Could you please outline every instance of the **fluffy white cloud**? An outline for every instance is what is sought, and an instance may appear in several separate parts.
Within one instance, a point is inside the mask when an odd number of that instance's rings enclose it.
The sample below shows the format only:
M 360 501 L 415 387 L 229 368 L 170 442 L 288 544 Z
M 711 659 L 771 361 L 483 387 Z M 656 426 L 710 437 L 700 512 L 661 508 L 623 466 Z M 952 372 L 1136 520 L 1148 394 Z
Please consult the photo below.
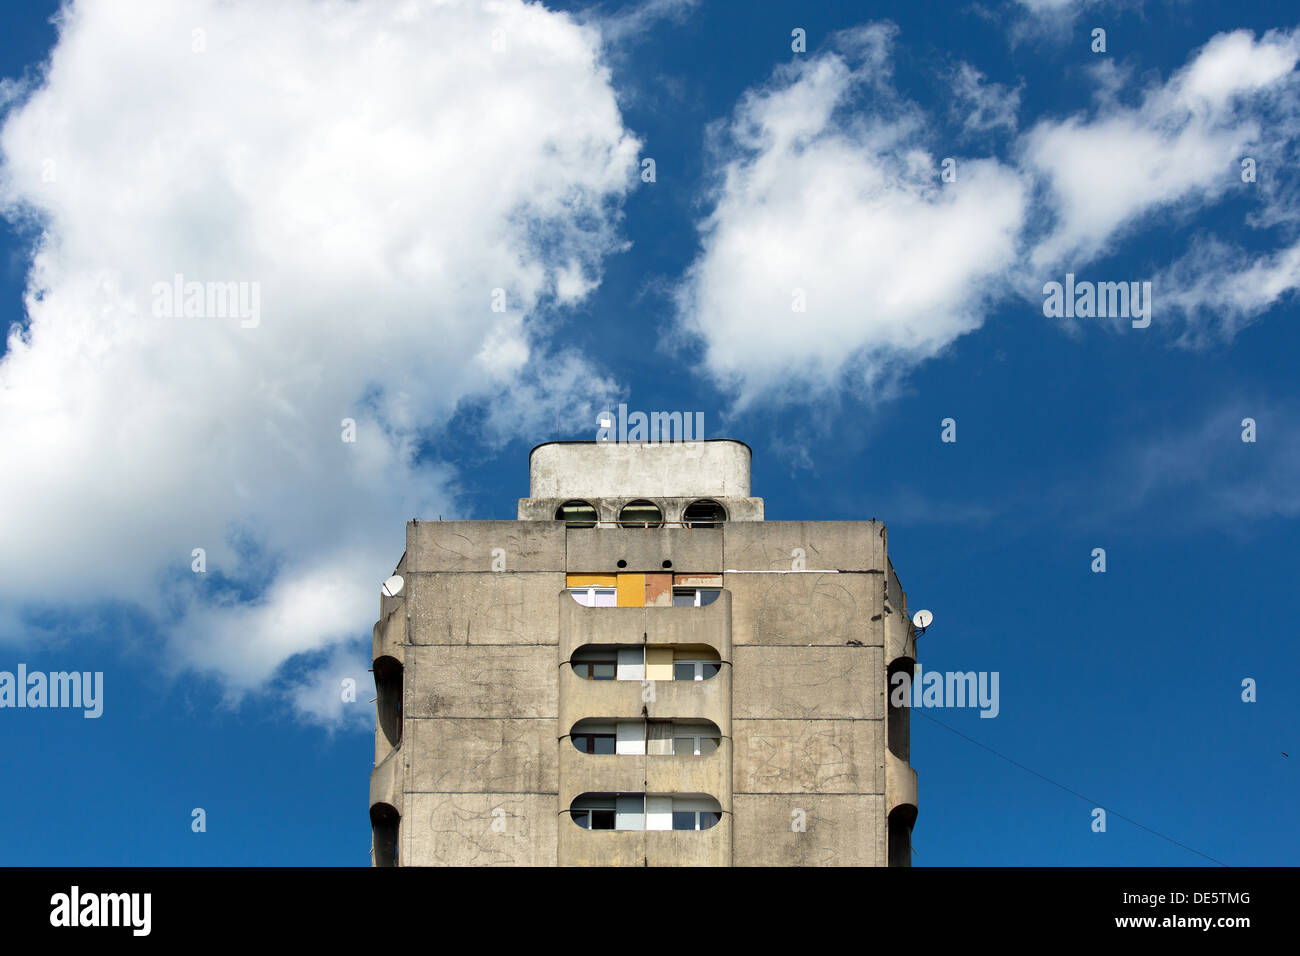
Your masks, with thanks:
M 1155 282 L 1162 308 L 1180 313 L 1186 321 L 1181 340 L 1184 344 L 1199 345 L 1218 339 L 1230 339 L 1254 318 L 1300 287 L 1300 242 L 1253 259 L 1240 248 L 1216 239 L 1206 239 L 1194 244 L 1191 250 L 1159 275 Z
M 358 729 L 373 728 L 375 711 L 371 701 L 375 688 L 370 674 L 370 656 L 342 647 L 334 647 L 316 668 L 292 685 L 289 694 L 292 705 L 298 716 L 327 726 Z
M 1300 33 L 1269 32 L 1258 40 L 1246 30 L 1214 36 L 1185 67 L 1166 82 L 1149 88 L 1134 107 L 1108 102 L 1093 116 L 1078 114 L 1059 120 L 1041 120 L 1026 136 L 1023 147 L 1025 165 L 1049 186 L 1054 225 L 1034 249 L 1031 261 L 1034 267 L 1078 266 L 1102 253 L 1113 238 L 1146 214 L 1178 205 L 1191 206 L 1216 200 L 1241 185 L 1239 160 L 1251 150 L 1258 156 L 1269 147 L 1262 142 L 1261 113 L 1279 98 L 1294 98 L 1296 86 L 1295 66 L 1300 53 Z
M 985 75 L 968 63 L 962 62 L 954 72 L 952 79 L 954 96 L 953 111 L 959 116 L 965 129 L 972 132 L 986 131 L 1001 128 L 1014 132 L 1017 125 L 1017 115 L 1020 105 L 1021 87 L 1013 88 L 989 81 Z
M 35 234 L 24 321 L 12 331 L 0 367 L 0 498 L 8 504 L 0 547 L 0 599 L 13 639 L 16 607 L 89 605 L 100 599 L 137 602 L 158 619 L 174 666 L 209 670 L 234 691 L 261 685 L 291 656 L 366 637 L 377 609 L 377 586 L 401 555 L 406 518 L 453 509 L 454 472 L 417 458 L 417 449 L 465 402 L 488 402 L 497 431 L 535 419 L 539 394 L 551 408 L 611 386 L 573 356 L 548 354 L 548 328 L 556 309 L 580 300 L 599 282 L 602 256 L 617 248 L 618 202 L 635 181 L 637 142 L 623 127 L 595 29 L 520 0 L 433 4 L 291 0 L 270 4 L 208 0 L 141 0 L 124 6 L 80 3 L 65 8 L 56 47 L 36 86 L 11 104 L 1 135 L 0 201 Z M 260 296 L 260 315 L 159 316 L 159 291 L 177 275 L 201 283 L 243 282 Z M 191 550 L 206 548 L 207 576 L 191 574 Z M 357 422 L 356 443 L 341 441 L 344 418 Z M 502 290 L 506 311 L 493 311 L 494 290 Z
M 715 171 L 719 181 L 712 212 L 702 224 L 702 249 L 677 293 L 682 327 L 703 342 L 706 371 L 735 392 L 740 408 L 759 397 L 806 397 L 838 385 L 849 372 L 858 381 L 878 388 L 980 324 L 986 298 L 1003 290 L 1000 276 L 1014 261 L 1026 194 L 1017 172 L 993 160 L 957 158 L 957 181 L 941 183 L 941 159 L 916 145 L 924 137 L 924 117 L 889 89 L 888 51 L 893 29 L 877 26 L 836 37 L 840 51 L 802 58 L 777 70 L 768 86 L 747 92 L 726 129 Z M 807 310 L 796 310 L 802 295 Z
M 1233 245 L 1194 253 L 1162 272 L 1155 284 L 1162 321 L 1180 313 L 1188 319 L 1180 341 L 1196 344 L 1210 331 L 1227 335 L 1297 286 L 1295 234 L 1300 227 L 1300 204 L 1278 174 L 1300 150 L 1300 31 L 1217 34 L 1165 81 L 1130 96 L 1128 73 L 1108 62 L 1093 72 L 1099 88 L 1093 109 L 1039 122 L 1009 143 L 1016 165 L 957 156 L 957 182 L 941 182 L 941 155 L 927 151 L 928 119 L 915 106 L 902 101 L 890 85 L 888 53 L 894 30 L 885 24 L 836 37 L 840 50 L 800 59 L 777 70 L 768 84 L 748 92 L 721 133 L 712 212 L 700 222 L 702 248 L 677 293 L 680 327 L 703 345 L 703 367 L 735 396 L 738 409 L 760 400 L 820 399 L 847 380 L 884 392 L 895 379 L 980 324 L 989 305 L 1014 290 L 1035 299 L 1046 280 L 1085 267 L 1161 215 L 1185 213 L 1235 194 L 1257 201 L 1249 225 L 1278 228 L 1282 243 L 1253 258 Z M 952 80 L 969 130 L 1014 130 L 1019 91 L 987 82 L 975 68 L 961 63 Z M 1258 183 L 1243 183 L 1241 159 L 1249 154 L 1264 172 Z

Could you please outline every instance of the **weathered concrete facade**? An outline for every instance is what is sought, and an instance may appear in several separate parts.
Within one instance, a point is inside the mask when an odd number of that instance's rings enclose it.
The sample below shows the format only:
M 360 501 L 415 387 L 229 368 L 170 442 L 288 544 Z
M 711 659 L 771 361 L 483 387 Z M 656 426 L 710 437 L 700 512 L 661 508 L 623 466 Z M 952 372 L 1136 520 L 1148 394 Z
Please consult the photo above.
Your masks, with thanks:
M 530 460 L 530 498 L 520 500 L 517 521 L 410 522 L 395 595 L 383 597 L 373 639 L 378 716 L 370 801 L 376 865 L 910 865 L 910 835 L 917 804 L 916 776 L 909 763 L 907 711 L 888 704 L 888 674 L 912 667 L 913 635 L 903 594 L 888 558 L 886 530 L 879 522 L 767 522 L 761 499 L 749 497 L 749 448 L 738 441 L 673 444 L 551 443 L 535 448 Z

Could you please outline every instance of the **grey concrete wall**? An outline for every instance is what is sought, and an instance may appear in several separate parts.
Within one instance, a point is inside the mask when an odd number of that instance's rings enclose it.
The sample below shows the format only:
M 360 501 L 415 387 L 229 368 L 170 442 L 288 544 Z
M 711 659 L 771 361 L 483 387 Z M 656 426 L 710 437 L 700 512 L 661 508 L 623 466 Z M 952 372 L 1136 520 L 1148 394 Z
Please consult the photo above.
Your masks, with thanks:
M 407 574 L 407 580 L 415 583 L 408 600 L 410 619 L 410 640 L 411 644 L 516 645 L 555 644 L 558 628 L 556 593 L 565 588 L 565 574 L 559 570 L 546 572 L 481 571 L 477 572 Z
M 559 863 L 566 866 L 726 866 L 730 864 L 732 835 L 732 816 L 725 813 L 719 822 L 709 830 L 689 832 L 659 831 L 588 831 L 579 827 L 570 820 L 562 820 L 559 829 Z
M 733 864 L 739 866 L 884 866 L 886 862 L 886 821 L 882 796 L 853 794 L 837 795 L 802 794 L 762 795 L 737 793 L 733 798 L 735 828 L 734 835 Z M 802 830 L 796 830 L 796 811 L 802 811 Z
M 557 808 L 554 794 L 524 793 L 410 793 L 402 822 L 400 855 L 403 865 L 420 866 L 554 866 L 556 861 Z
M 423 718 L 556 718 L 556 646 L 495 646 L 488 648 L 470 645 L 416 645 L 407 648 L 405 716 L 408 721 Z
M 884 769 L 881 765 L 883 722 L 878 720 L 751 720 L 738 720 L 734 767 L 734 792 L 741 793 L 879 794 L 885 791 Z
M 871 571 L 884 574 L 886 567 L 884 526 L 877 522 L 855 522 L 766 521 L 746 523 L 730 523 L 724 526 L 725 570 L 750 571 L 789 571 L 801 568 L 808 570 Z
M 744 443 L 730 440 L 708 440 L 699 442 L 646 444 L 581 442 L 551 443 L 535 447 L 530 456 L 530 498 L 645 497 L 750 497 L 750 450 Z
M 786 646 L 736 645 L 734 649 L 734 715 L 737 719 L 754 718 L 881 720 L 885 713 L 885 670 L 880 647 Z
M 733 596 L 732 624 L 736 644 L 817 644 L 844 645 L 852 639 L 867 644 L 879 644 L 883 638 L 883 592 L 881 575 L 872 573 L 805 573 L 754 574 L 736 573 L 724 575 L 724 586 Z
M 557 763 L 554 758 L 556 723 L 553 718 L 479 718 L 413 719 L 407 721 L 405 742 L 418 757 L 413 763 L 407 779 L 409 790 L 417 792 L 476 793 L 507 793 L 518 792 L 555 793 L 558 785 Z
M 567 569 L 574 573 L 608 573 L 627 572 L 662 573 L 667 570 L 677 573 L 716 573 L 723 568 L 723 531 L 719 529 L 691 529 L 667 527 L 644 529 L 596 528 L 584 529 L 569 529 L 567 533 Z M 672 563 L 670 569 L 663 566 L 664 560 Z M 625 567 L 618 567 L 619 560 L 627 562 Z
M 494 572 L 494 561 L 505 571 L 520 572 L 561 571 L 564 567 L 565 527 L 557 522 L 482 521 L 408 522 L 407 531 L 407 577 L 417 572 Z

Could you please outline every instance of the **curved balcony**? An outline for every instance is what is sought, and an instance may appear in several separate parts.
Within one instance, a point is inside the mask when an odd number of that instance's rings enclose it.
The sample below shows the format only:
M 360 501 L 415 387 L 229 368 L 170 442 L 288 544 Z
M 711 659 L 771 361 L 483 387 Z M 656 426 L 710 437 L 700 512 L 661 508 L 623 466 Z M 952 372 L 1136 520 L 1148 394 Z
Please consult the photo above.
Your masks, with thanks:
M 709 720 L 718 727 L 723 737 L 731 736 L 731 663 L 724 659 L 717 675 L 707 680 L 588 680 L 578 676 L 566 658 L 560 663 L 558 676 L 559 726 L 568 729 L 584 718 L 607 718 L 610 714 L 661 719 L 669 718 Z
M 567 590 L 559 592 L 559 656 L 567 661 L 578 647 L 588 644 L 706 645 L 714 649 L 722 660 L 731 660 L 731 591 L 722 588 L 718 599 L 703 607 L 588 607 L 578 603 Z
M 723 736 L 716 750 L 706 755 L 589 754 L 578 752 L 566 737 L 559 740 L 559 804 L 567 808 L 578 795 L 589 792 L 709 793 L 719 800 L 724 810 L 730 810 L 732 740 Z
M 558 859 L 561 865 L 578 866 L 725 866 L 731 863 L 731 834 L 732 814 L 715 798 L 712 805 L 721 809 L 717 822 L 705 829 L 645 829 L 653 824 L 654 809 L 648 802 L 645 809 L 652 811 L 642 816 L 637 829 L 589 829 L 574 821 L 571 804 L 563 804 L 558 822 Z M 588 791 L 584 796 L 635 797 L 644 795 L 644 790 L 640 788 L 630 793 L 606 792 L 602 794 Z M 649 799 L 676 799 L 684 797 L 709 799 L 703 794 L 652 794 Z

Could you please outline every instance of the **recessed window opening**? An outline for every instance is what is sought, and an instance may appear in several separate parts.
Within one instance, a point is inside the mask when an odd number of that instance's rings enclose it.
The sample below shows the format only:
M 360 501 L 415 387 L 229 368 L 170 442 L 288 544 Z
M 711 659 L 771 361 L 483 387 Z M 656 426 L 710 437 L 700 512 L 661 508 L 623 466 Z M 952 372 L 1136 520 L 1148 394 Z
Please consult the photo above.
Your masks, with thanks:
M 726 521 L 727 517 L 725 510 L 719 503 L 710 499 L 702 499 L 687 506 L 683 513 L 683 523 L 690 528 L 719 528 Z
M 571 661 L 574 672 L 581 678 L 588 680 L 615 680 L 617 675 L 617 650 L 611 647 L 588 646 L 580 649 L 573 654 Z
M 402 729 L 403 667 L 401 663 L 391 656 L 384 656 L 374 660 L 372 669 L 376 688 L 376 701 L 378 724 L 385 738 L 390 746 L 395 746 L 401 741 Z
M 715 753 L 721 745 L 722 736 L 718 726 L 709 720 L 628 718 L 620 719 L 585 718 L 573 724 L 568 737 L 576 750 L 587 755 L 704 757 Z
M 581 605 L 588 607 L 616 607 L 617 589 L 612 587 L 589 586 L 591 587 L 571 587 L 567 589 L 574 600 Z
M 706 645 L 610 645 L 588 644 L 574 651 L 569 660 L 575 672 L 580 678 L 590 680 L 678 680 L 701 681 L 714 677 L 720 670 L 721 662 L 714 650 Z
M 574 799 L 568 811 L 575 824 L 584 829 L 593 830 L 643 831 L 697 831 L 710 829 L 721 820 L 721 807 L 717 800 L 707 795 L 695 794 L 586 793 Z
M 715 602 L 721 594 L 721 589 L 715 588 L 691 588 L 675 587 L 673 591 L 673 606 L 692 606 L 697 607 L 706 606 Z
M 706 680 L 716 675 L 720 669 L 720 662 L 716 660 L 675 660 L 673 666 L 673 680 L 678 681 L 699 681 Z
M 688 736 L 673 736 L 673 754 L 677 756 L 706 756 L 716 751 L 720 743 L 720 737 L 709 735 L 692 734 Z
M 662 512 L 657 505 L 647 500 L 636 500 L 625 505 L 619 515 L 619 523 L 621 527 L 630 528 L 660 528 L 664 522 Z
M 596 526 L 598 515 L 596 508 L 588 502 L 580 500 L 572 500 L 566 502 L 558 507 L 555 514 L 555 520 L 564 520 L 569 528 L 591 528 Z
M 374 862 L 376 867 L 396 867 L 398 863 L 398 841 L 400 817 L 397 811 L 391 804 L 379 803 L 372 806 L 370 812 L 372 827 Z

